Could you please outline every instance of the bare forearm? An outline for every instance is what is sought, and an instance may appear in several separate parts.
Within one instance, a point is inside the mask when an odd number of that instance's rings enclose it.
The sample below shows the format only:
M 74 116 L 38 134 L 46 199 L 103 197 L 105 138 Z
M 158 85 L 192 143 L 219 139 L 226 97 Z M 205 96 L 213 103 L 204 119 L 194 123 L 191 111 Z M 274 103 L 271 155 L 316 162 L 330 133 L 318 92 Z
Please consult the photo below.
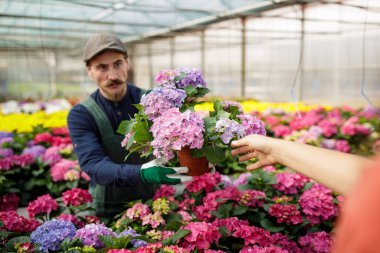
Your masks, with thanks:
M 272 151 L 278 162 L 321 183 L 335 191 L 342 194 L 347 194 L 353 187 L 359 179 L 361 175 L 362 169 L 366 167 L 372 160 L 358 156 L 344 153 L 292 142 L 281 140 L 272 140 L 276 143 L 272 147 Z

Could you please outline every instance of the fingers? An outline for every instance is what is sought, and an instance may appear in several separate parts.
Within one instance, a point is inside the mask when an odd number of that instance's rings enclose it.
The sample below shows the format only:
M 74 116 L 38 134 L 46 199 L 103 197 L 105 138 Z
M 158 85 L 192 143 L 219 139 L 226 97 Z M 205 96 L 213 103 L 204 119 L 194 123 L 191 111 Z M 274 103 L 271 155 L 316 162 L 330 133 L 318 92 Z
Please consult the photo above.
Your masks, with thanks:
M 173 169 L 177 172 L 175 173 L 183 174 L 188 173 L 189 170 L 188 167 L 172 167 L 172 169 Z
M 234 156 L 242 154 L 249 153 L 255 151 L 251 148 L 253 147 L 247 146 L 244 146 L 236 148 L 231 151 L 231 154 Z
M 250 152 L 243 155 L 239 157 L 239 161 L 242 162 L 249 160 L 253 158 L 257 158 L 257 154 L 254 150 L 254 152 Z
M 175 175 L 171 174 L 173 175 L 167 175 L 168 178 L 177 179 L 178 179 L 182 182 L 180 183 L 184 183 L 192 180 L 193 178 L 192 176 L 182 175 Z
M 262 166 L 263 168 L 263 164 L 259 161 L 258 162 L 251 164 L 246 167 L 247 171 L 249 171 L 261 168 Z

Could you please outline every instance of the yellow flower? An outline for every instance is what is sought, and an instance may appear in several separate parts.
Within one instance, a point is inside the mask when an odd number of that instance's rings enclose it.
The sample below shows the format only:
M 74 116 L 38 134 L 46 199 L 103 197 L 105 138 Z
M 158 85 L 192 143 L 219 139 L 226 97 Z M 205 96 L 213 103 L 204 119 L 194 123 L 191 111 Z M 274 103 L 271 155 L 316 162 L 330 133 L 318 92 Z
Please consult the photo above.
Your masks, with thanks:
M 158 212 L 165 215 L 166 214 L 168 214 L 170 210 L 169 203 L 169 201 L 163 198 L 159 198 L 153 202 L 153 208 L 154 212 Z

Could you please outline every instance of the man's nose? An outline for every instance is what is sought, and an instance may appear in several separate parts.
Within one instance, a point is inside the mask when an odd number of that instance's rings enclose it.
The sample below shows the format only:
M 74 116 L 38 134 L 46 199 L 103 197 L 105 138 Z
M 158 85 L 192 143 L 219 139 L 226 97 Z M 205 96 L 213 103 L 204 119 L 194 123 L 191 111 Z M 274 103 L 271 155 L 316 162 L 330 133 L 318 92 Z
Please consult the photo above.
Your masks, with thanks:
M 111 67 L 108 77 L 110 80 L 114 80 L 118 79 L 118 74 L 116 70 L 112 68 Z

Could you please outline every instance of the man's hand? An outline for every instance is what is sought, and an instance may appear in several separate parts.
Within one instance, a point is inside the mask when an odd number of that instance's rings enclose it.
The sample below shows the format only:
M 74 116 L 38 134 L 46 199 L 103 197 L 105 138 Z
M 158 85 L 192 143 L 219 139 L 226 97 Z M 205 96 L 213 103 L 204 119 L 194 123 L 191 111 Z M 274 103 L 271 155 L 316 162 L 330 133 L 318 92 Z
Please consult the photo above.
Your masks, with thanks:
M 165 161 L 161 159 L 156 159 L 142 165 L 140 172 L 140 176 L 143 183 L 148 184 L 176 184 L 188 181 L 192 179 L 192 177 L 183 175 L 180 175 L 184 173 L 188 173 L 188 167 L 164 167 Z

